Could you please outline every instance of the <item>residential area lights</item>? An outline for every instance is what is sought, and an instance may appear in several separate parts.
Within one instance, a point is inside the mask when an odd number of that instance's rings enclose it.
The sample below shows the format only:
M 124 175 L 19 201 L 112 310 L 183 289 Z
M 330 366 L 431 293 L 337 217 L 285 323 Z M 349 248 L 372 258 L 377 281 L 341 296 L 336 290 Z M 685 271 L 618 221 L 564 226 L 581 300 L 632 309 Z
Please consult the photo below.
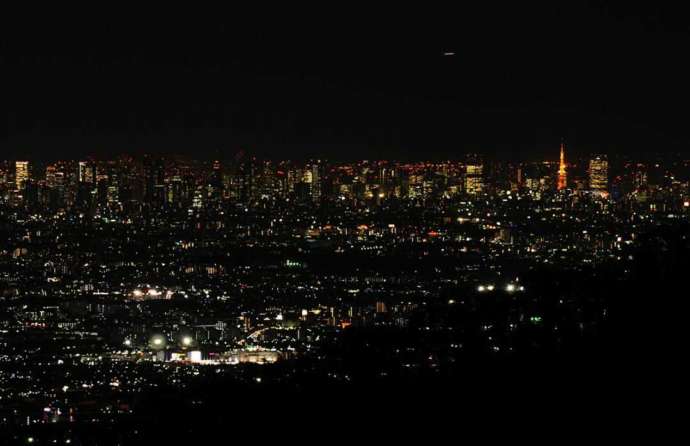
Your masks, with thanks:
M 509 293 L 520 292 L 525 291 L 525 287 L 521 285 L 517 285 L 512 283 L 505 284 L 504 290 Z M 477 291 L 481 293 L 495 291 L 495 285 L 491 284 L 486 285 L 477 285 Z

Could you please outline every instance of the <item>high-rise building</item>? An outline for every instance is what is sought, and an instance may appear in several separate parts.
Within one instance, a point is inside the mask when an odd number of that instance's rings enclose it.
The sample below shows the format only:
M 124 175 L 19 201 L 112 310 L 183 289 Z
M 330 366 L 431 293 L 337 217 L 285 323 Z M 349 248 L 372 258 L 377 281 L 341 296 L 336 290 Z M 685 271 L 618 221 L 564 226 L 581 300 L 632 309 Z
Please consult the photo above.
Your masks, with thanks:
M 560 149 L 560 157 L 558 175 L 558 184 L 557 186 L 558 190 L 562 190 L 566 189 L 567 185 L 567 171 L 565 159 L 565 145 L 562 141 Z
M 466 167 L 465 186 L 465 190 L 467 194 L 472 195 L 476 195 L 480 194 L 483 190 L 483 164 L 468 164 Z
M 643 164 L 638 164 L 634 167 L 633 178 L 633 186 L 635 190 L 638 190 L 644 188 L 648 185 L 648 178 L 646 166 Z
M 215 160 L 212 165 L 212 170 L 209 179 L 208 184 L 209 188 L 208 192 L 209 196 L 214 202 L 218 202 L 222 199 L 223 195 L 223 184 L 222 165 L 220 160 Z
M 79 166 L 78 177 L 79 183 L 87 183 L 92 184 L 96 183 L 96 176 L 95 172 L 96 168 L 95 163 L 87 161 L 80 161 Z
M 144 198 L 147 203 L 154 203 L 158 205 L 163 204 L 165 200 L 165 166 L 163 158 L 154 158 L 146 157 L 144 160 L 144 178 L 145 182 L 144 186 Z
M 312 201 L 316 202 L 320 201 L 322 191 L 321 184 L 320 166 L 319 163 L 313 163 L 311 171 L 311 189 Z
M 288 194 L 293 194 L 295 191 L 295 187 L 301 177 L 301 173 L 298 169 L 294 168 L 290 168 L 287 172 L 287 190 Z
M 20 191 L 24 189 L 26 183 L 29 179 L 29 161 L 16 161 L 15 166 L 15 179 L 16 189 Z
M 57 186 L 57 169 L 55 165 L 50 165 L 46 167 L 46 185 L 51 188 L 53 188 Z
M 606 155 L 595 155 L 590 159 L 589 168 L 589 182 L 590 190 L 601 195 L 608 195 L 608 161 Z
M 236 158 L 238 164 L 241 181 L 240 200 L 243 203 L 248 204 L 257 198 L 258 185 L 256 172 L 255 159 L 242 152 Z

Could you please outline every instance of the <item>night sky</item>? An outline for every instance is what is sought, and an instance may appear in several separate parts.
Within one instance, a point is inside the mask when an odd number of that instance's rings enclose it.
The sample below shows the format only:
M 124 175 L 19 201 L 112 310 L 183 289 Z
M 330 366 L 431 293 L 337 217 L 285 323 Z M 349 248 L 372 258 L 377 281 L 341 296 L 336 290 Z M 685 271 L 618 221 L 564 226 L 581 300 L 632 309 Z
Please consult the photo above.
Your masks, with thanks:
M 641 154 L 657 151 L 688 152 L 687 107 L 690 97 L 690 70 L 687 66 L 690 31 L 684 12 L 648 3 L 643 9 L 618 1 L 605 7 L 594 3 L 568 8 L 545 4 L 526 8 L 495 3 L 470 9 L 437 7 L 428 11 L 312 11 L 313 15 L 273 13 L 251 19 L 233 12 L 123 22 L 100 15 L 72 23 L 48 20 L 15 23 L 3 29 L 0 69 L 4 79 L 2 110 L 7 119 L 0 140 L 3 158 L 61 158 L 118 153 L 179 152 L 213 157 L 217 150 L 230 155 L 241 148 L 262 155 L 284 158 L 323 157 L 336 160 L 359 158 L 453 158 L 472 151 L 526 158 L 556 156 L 561 137 L 565 137 L 573 153 L 599 152 Z

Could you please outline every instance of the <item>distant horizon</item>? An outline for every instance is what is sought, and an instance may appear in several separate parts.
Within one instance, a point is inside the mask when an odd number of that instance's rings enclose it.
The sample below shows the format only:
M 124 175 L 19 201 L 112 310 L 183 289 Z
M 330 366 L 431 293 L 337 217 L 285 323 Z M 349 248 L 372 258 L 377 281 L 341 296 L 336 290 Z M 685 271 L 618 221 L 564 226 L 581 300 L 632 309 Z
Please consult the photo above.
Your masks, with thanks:
M 323 152 L 321 154 L 308 152 L 293 156 L 286 154 L 280 154 L 267 150 L 254 150 L 246 145 L 215 151 L 199 151 L 192 148 L 185 150 L 144 149 L 146 148 L 123 150 L 101 150 L 83 151 L 61 155 L 59 151 L 48 154 L 6 152 L 0 158 L 4 161 L 30 161 L 34 162 L 81 161 L 92 159 L 98 161 L 113 160 L 123 156 L 139 159 L 148 156 L 167 158 L 179 157 L 197 161 L 229 161 L 242 152 L 261 161 L 285 161 L 304 162 L 318 160 L 335 163 L 343 163 L 367 161 L 374 162 L 460 162 L 471 156 L 479 156 L 489 160 L 500 158 L 512 162 L 536 162 L 549 161 L 558 162 L 559 154 L 559 142 L 551 150 L 541 149 L 528 154 L 498 150 L 488 151 L 470 150 L 458 150 L 455 154 L 441 153 L 431 154 L 425 157 L 421 156 L 417 153 L 397 153 L 393 150 L 374 150 L 369 153 L 380 156 L 367 156 L 342 147 L 337 148 L 348 152 L 349 156 Z M 615 158 L 625 158 L 649 161 L 658 158 L 690 158 L 690 153 L 670 150 L 638 153 L 613 152 L 602 149 L 573 148 L 566 143 L 566 160 L 583 159 L 600 154 Z

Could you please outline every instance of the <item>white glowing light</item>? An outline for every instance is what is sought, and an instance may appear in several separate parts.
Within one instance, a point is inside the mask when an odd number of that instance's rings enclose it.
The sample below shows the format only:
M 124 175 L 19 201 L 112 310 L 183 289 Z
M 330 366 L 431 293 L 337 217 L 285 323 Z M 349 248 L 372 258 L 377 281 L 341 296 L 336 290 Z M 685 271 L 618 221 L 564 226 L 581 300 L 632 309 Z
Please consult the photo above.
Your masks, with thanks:
M 516 286 L 513 284 L 510 284 L 506 285 L 506 291 L 509 292 L 514 292 L 516 290 Z
M 182 340 L 183 345 L 188 346 L 189 346 L 192 344 L 193 340 L 190 336 L 184 336 Z
M 495 288 L 495 286 L 493 285 L 489 285 L 486 287 L 488 291 L 493 291 Z
M 480 285 L 477 287 L 477 291 L 482 292 L 484 292 L 486 289 L 486 287 L 482 285 Z

